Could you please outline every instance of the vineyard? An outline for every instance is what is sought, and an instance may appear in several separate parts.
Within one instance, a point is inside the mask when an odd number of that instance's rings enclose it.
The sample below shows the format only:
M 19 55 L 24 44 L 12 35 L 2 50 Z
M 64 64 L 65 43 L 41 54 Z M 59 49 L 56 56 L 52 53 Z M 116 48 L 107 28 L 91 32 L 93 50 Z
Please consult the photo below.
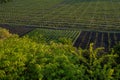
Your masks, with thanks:
M 71 41 L 73 45 L 74 46 L 78 48 L 80 47 L 84 49 L 88 49 L 90 43 L 94 43 L 94 48 L 101 47 L 105 47 L 106 52 L 107 51 L 120 41 L 119 36 L 120 38 L 120 4 L 119 0 L 51 0 L 23 0 L 25 1 L 19 0 L 13 0 L 13 1 L 6 4 L 1 4 L 0 7 L 0 26 L 1 26 L 10 30 L 10 32 L 15 33 L 21 36 L 27 36 L 33 40 L 37 41 L 35 42 L 39 42 L 42 40 L 49 43 L 51 41 L 60 42 L 60 39 L 72 40 Z
M 68 40 L 70 40 L 74 43 L 79 35 L 80 33 L 80 31 L 76 31 L 64 30 L 58 30 L 44 29 L 38 29 L 40 28 L 36 29 L 27 34 L 27 36 L 30 36 L 28 37 L 34 40 L 35 38 L 36 42 L 42 41 L 39 39 L 43 39 L 47 42 L 54 41 L 58 42 L 60 38 L 61 39 L 64 38 Z
M 94 48 L 103 47 L 105 48 L 105 51 L 109 51 L 113 46 L 119 43 L 120 39 L 120 33 L 114 32 L 97 32 L 93 31 L 95 32 L 91 31 L 78 31 L 72 30 L 74 31 L 70 30 L 60 30 L 46 29 L 42 29 L 38 28 L 34 30 L 27 34 L 28 37 L 29 35 L 29 39 L 30 38 L 36 41 L 36 42 L 40 42 L 41 40 L 41 39 L 49 43 L 51 41 L 60 42 L 59 39 L 65 38 L 67 40 L 71 40 L 73 44 L 73 46 L 77 47 L 77 48 L 88 49 L 90 45 L 90 43 L 94 43 Z
M 101 32 L 94 32 L 86 31 L 82 31 L 75 43 L 74 46 L 76 47 L 80 47 L 84 49 L 88 49 L 90 45 L 90 43 L 94 43 L 94 48 L 103 47 L 105 48 L 105 51 L 109 51 L 110 49 L 111 48 L 115 45 L 119 43 L 120 39 L 120 33 L 115 33 Z
M 0 80 L 120 80 L 120 22 L 120 0 L 0 0 Z
M 97 30 L 112 31 L 112 30 L 116 31 L 120 30 L 120 4 L 119 0 L 51 0 L 23 0 L 25 1 L 17 0 L 16 0 L 12 2 L 7 3 L 7 5 L 0 5 L 0 24 L 9 24 L 26 25 L 35 25 L 45 27 L 62 27 L 80 29 Z
M 94 48 L 103 47 L 105 48 L 105 51 L 109 51 L 112 47 L 113 49 L 113 46 L 119 43 L 120 39 L 120 33 L 118 32 L 106 32 L 90 31 L 82 31 L 76 30 L 66 29 L 48 28 L 44 29 L 46 28 L 39 28 L 26 26 L 22 27 L 21 26 L 13 27 L 8 25 L 4 25 L 5 27 L 3 28 L 9 29 L 11 33 L 15 33 L 19 35 L 20 36 L 26 36 L 33 40 L 34 41 L 39 43 L 41 42 L 45 42 L 50 43 L 52 41 L 57 42 L 61 42 L 62 39 L 62 41 L 64 40 L 69 43 L 69 41 L 71 41 L 73 45 L 74 46 L 78 48 L 80 47 L 80 48 L 84 49 L 88 49 L 90 45 L 90 43 L 94 43 Z

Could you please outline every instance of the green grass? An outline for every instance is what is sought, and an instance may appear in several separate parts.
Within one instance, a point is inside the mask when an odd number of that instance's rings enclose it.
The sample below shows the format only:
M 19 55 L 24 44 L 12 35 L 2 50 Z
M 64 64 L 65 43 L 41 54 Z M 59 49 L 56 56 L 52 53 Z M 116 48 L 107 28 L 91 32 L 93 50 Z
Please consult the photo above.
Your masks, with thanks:
M 27 36 L 33 40 L 37 42 L 45 41 L 45 42 L 49 43 L 51 41 L 59 42 L 61 39 L 71 40 L 73 44 L 75 42 L 80 33 L 80 31 L 78 31 L 72 30 L 74 31 L 70 30 L 58 30 L 44 29 L 36 28 L 38 29 L 36 29 L 32 31 L 25 36 Z
M 120 29 L 120 1 L 118 0 L 13 0 L 13 2 L 8 2 L 10 3 L 0 5 L 0 24 L 5 24 L 5 23 L 9 24 L 26 25 L 35 25 L 45 27 L 45 26 L 50 27 L 63 27 L 79 29 L 99 30 L 108 31 L 119 31 Z

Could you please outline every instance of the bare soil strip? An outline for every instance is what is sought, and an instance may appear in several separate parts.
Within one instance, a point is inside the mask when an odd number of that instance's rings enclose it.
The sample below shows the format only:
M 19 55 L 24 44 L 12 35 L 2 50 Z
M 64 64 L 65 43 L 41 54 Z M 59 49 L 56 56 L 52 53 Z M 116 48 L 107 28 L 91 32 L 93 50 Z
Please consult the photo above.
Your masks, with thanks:
M 95 48 L 102 47 L 106 48 L 105 49 L 105 51 L 109 51 L 110 49 L 108 48 L 111 48 L 118 43 L 119 43 L 120 39 L 120 33 L 115 33 L 101 32 L 92 32 L 93 35 L 91 35 L 87 34 L 86 38 L 85 35 L 86 33 L 90 33 L 90 31 L 82 31 L 80 35 L 78 37 L 73 46 L 79 48 L 79 47 L 83 49 L 86 49 L 86 47 L 89 48 L 89 45 L 85 45 L 88 44 L 96 42 L 94 45 Z M 115 39 L 115 35 L 117 39 L 116 41 Z M 96 34 L 98 37 L 95 37 Z M 90 42 L 87 40 L 90 39 Z M 109 38 L 108 36 L 109 34 Z
M 35 29 L 33 26 L 32 28 L 26 27 L 23 26 L 22 28 L 21 26 L 13 27 L 9 25 L 5 24 L 0 24 L 0 27 L 10 30 L 8 31 L 13 34 L 18 34 L 20 37 L 23 36 L 29 32 Z

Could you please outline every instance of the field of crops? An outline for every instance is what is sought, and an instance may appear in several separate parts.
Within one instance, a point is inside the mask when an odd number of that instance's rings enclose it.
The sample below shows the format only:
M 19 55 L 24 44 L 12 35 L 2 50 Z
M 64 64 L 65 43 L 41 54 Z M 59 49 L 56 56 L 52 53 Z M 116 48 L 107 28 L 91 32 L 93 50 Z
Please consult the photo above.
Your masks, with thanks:
M 118 0 L 14 0 L 11 2 L 6 3 L 8 4 L 0 4 L 0 27 L 2 24 L 6 28 L 10 30 L 11 32 L 19 34 L 21 36 L 26 35 L 32 39 L 38 42 L 42 39 L 47 42 L 53 41 L 58 42 L 60 38 L 66 38 L 68 41 L 70 38 L 76 48 L 80 47 L 84 49 L 88 48 L 90 43 L 92 42 L 95 44 L 95 48 L 98 47 L 105 47 L 106 51 L 107 51 L 120 41 L 120 1 Z M 13 27 L 10 26 L 15 26 Z
M 115 33 L 101 32 L 96 32 L 82 31 L 75 43 L 74 46 L 83 48 L 84 49 L 88 49 L 90 44 L 90 43 L 94 43 L 94 46 L 95 48 L 100 47 L 104 47 L 105 49 L 105 51 L 109 51 L 111 47 L 112 48 L 115 44 L 119 43 L 120 39 L 120 33 Z
M 63 27 L 80 29 L 97 30 L 116 30 L 120 30 L 120 1 L 118 0 L 13 0 L 13 2 L 8 2 L 10 3 L 0 5 L 0 24 L 8 24 L 27 25 L 35 25 L 45 27 Z
M 47 42 L 53 41 L 58 42 L 59 42 L 59 39 L 65 38 L 66 40 L 70 40 L 74 43 L 79 35 L 80 33 L 80 31 L 76 31 L 72 30 L 74 31 L 68 30 L 58 30 L 46 29 L 42 29 L 38 28 L 34 30 L 27 34 L 26 35 L 30 38 L 36 41 L 37 42 L 39 42 L 43 40 Z

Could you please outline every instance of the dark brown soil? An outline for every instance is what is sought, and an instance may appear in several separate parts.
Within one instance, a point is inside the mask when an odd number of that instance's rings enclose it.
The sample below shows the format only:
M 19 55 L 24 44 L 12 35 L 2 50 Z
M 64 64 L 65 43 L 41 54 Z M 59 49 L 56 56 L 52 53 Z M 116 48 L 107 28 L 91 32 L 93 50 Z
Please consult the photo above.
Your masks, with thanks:
M 73 46 L 77 47 L 78 49 L 79 47 L 83 49 L 89 48 L 89 45 L 85 45 L 88 44 L 96 42 L 94 45 L 95 48 L 102 47 L 106 48 L 105 49 L 105 51 L 109 51 L 111 47 L 112 49 L 114 45 L 115 46 L 118 42 L 119 44 L 120 38 L 120 33 L 115 33 L 101 32 L 96 32 L 85 31 L 81 32 L 81 33 L 77 39 Z M 85 35 L 87 33 L 92 33 L 92 35 L 89 34 Z M 97 37 L 94 36 L 98 35 L 97 36 Z M 117 40 L 115 40 L 116 37 Z M 91 40 L 88 40 L 89 39 Z
M 20 26 L 13 27 L 6 24 L 0 24 L 0 27 L 4 28 L 8 30 L 9 30 L 10 33 L 14 34 L 18 34 L 20 37 L 26 34 L 34 29 L 35 28 L 30 27 Z
M 86 31 L 82 31 L 80 35 L 78 37 L 73 46 L 77 47 L 78 48 L 80 44 L 81 42 L 82 44 L 82 40 L 85 35 L 87 32 Z

